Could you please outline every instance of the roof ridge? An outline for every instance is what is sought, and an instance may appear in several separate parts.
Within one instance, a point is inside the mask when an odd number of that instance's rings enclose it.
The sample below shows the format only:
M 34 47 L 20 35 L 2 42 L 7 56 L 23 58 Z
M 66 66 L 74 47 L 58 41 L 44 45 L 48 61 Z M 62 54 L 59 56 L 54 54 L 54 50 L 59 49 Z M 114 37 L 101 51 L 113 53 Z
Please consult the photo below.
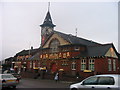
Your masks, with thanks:
M 92 46 L 88 46 L 91 47 L 98 47 L 110 45 L 114 45 L 111 43 L 112 44 L 107 43 L 109 44 L 103 44 Z
M 75 36 L 71 34 L 67 34 L 54 30 L 56 32 L 61 34 L 66 35 L 69 37 L 72 37 L 80 40 L 80 39 L 86 41 L 90 43 L 92 43 L 96 44 L 101 45 L 101 44 L 91 40 L 83 39 L 85 38 Z M 67 38 L 69 39 L 71 38 Z M 71 43 L 71 40 L 70 41 Z

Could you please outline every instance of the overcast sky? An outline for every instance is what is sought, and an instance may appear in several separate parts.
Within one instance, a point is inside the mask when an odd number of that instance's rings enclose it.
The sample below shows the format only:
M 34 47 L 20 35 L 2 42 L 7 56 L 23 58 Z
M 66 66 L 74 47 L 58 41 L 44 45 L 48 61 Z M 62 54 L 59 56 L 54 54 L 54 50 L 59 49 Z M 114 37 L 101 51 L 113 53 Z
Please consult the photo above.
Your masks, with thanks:
M 74 36 L 76 27 L 78 32 L 78 36 L 93 41 L 104 44 L 109 43 L 113 43 L 117 50 L 118 50 L 118 3 L 116 2 L 51 2 L 50 8 L 50 12 L 52 17 L 53 22 L 56 26 L 55 30 L 68 34 L 73 34 Z M 3 59 L 14 56 L 17 53 L 25 49 L 29 49 L 32 45 L 34 48 L 38 48 L 40 46 L 41 38 L 40 26 L 39 25 L 43 23 L 45 17 L 48 10 L 48 3 L 46 2 L 3 2 L 5 3 L 0 3 L 0 9 L 2 12 L 0 15 L 0 19 L 2 24 L 1 28 L 0 35 L 1 36 L 0 41 L 2 40 L 2 44 L 0 46 L 1 51 L 0 53 L 1 59 Z

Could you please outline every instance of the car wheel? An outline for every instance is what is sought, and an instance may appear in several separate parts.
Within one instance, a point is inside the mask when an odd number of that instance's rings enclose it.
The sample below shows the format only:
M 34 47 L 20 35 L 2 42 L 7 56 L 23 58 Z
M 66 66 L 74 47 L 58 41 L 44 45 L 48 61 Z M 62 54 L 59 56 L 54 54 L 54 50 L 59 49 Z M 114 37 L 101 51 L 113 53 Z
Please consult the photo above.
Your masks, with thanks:
M 73 88 L 70 90 L 79 90 L 77 88 Z
M 14 88 L 16 88 L 16 86 L 11 86 Z

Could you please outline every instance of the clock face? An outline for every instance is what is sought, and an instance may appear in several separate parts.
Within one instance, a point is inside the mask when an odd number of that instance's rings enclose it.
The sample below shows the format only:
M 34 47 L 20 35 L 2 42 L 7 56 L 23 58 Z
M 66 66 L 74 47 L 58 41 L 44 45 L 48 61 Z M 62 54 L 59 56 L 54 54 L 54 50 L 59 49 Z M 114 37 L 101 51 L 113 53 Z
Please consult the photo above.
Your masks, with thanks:
M 44 27 L 41 32 L 41 36 L 42 35 L 48 34 L 52 31 L 51 28 L 47 27 Z
M 44 35 L 46 31 L 46 29 L 44 27 L 41 31 L 41 35 Z

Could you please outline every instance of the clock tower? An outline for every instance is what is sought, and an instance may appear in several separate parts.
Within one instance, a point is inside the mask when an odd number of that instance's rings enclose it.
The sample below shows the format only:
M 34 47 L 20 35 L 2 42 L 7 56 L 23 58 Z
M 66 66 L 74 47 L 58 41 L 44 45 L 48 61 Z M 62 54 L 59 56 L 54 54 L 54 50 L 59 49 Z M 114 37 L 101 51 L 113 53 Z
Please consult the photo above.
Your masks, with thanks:
M 43 45 L 47 39 L 51 34 L 53 32 L 54 28 L 56 25 L 55 26 L 52 22 L 51 16 L 49 10 L 48 11 L 44 20 L 43 24 L 39 25 L 41 26 L 41 45 Z

